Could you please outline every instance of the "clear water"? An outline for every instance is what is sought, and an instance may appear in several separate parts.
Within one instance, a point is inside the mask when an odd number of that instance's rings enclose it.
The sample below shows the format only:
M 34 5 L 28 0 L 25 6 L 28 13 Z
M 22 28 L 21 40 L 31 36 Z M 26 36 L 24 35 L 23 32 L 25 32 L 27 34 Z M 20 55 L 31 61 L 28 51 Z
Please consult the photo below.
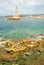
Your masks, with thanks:
M 44 19 L 37 19 L 25 18 L 17 21 L 15 20 L 8 20 L 4 18 L 0 18 L 0 37 L 5 38 L 11 39 L 12 37 L 12 39 L 15 38 L 28 38 L 37 34 L 44 34 Z

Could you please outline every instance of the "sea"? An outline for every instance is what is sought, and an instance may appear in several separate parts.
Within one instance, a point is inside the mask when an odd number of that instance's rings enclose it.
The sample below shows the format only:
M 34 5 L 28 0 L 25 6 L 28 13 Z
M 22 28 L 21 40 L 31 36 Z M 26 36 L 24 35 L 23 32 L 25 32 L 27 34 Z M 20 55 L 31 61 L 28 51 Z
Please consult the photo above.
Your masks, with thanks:
M 29 38 L 39 34 L 44 34 L 44 19 L 40 19 L 30 18 L 22 18 L 19 20 L 9 20 L 6 18 L 0 18 L 0 38 L 9 39 L 14 39 L 25 38 Z

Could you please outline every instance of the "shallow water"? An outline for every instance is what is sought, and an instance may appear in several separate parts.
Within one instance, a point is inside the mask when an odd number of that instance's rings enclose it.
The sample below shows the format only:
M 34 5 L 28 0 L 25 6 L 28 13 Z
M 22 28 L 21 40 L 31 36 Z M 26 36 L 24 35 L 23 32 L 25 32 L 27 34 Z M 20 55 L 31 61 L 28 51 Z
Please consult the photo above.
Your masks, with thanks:
M 20 20 L 15 21 L 17 20 L 12 21 L 14 20 L 8 20 L 4 18 L 0 18 L 0 38 L 5 38 L 9 39 L 13 38 L 11 39 L 16 38 L 28 38 L 38 34 L 44 34 L 44 19 L 36 19 L 28 18 L 24 18 Z

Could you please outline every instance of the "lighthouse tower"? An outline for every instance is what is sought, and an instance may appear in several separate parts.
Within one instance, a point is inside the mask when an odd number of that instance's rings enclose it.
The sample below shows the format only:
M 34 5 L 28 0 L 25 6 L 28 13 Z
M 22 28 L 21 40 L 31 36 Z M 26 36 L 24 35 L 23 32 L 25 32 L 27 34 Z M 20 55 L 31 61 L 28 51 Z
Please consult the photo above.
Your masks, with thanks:
M 15 16 L 18 16 L 18 7 L 16 5 L 16 12 Z

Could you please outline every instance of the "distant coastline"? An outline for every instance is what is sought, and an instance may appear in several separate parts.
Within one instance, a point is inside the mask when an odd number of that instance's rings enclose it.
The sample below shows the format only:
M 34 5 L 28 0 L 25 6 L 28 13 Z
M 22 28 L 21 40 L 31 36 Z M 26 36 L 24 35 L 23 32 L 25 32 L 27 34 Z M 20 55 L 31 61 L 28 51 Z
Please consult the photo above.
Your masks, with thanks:
M 44 19 L 44 14 L 31 14 L 29 15 L 19 15 L 20 17 L 25 18 L 40 18 Z M 11 17 L 14 15 L 10 15 L 8 16 L 0 16 L 0 18 Z

